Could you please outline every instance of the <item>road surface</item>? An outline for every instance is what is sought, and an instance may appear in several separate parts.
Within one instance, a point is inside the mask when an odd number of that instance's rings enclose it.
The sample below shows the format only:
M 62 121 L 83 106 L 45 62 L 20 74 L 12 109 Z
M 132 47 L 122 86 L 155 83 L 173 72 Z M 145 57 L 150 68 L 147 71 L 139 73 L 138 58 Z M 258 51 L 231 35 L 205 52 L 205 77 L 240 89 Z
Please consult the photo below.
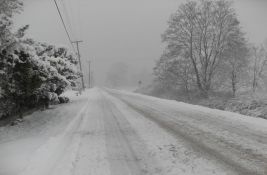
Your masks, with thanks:
M 126 92 L 114 90 L 94 88 L 86 92 L 83 96 L 77 97 L 73 96 L 72 103 L 57 106 L 53 109 L 35 113 L 25 118 L 24 122 L 18 125 L 0 128 L 0 175 L 111 175 L 175 175 L 179 174 L 192 175 L 207 175 L 211 174 L 226 175 L 267 175 L 267 120 L 259 119 L 228 112 L 210 109 L 203 107 Z

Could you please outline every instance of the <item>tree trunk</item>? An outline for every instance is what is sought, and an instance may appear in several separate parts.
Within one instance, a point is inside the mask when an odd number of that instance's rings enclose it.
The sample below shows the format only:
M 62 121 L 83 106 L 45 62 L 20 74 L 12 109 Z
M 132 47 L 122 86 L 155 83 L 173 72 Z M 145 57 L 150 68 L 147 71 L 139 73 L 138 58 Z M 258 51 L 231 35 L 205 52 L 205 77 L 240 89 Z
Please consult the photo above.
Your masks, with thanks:
M 193 32 L 191 28 L 190 39 L 190 58 L 193 65 L 194 70 L 196 78 L 198 88 L 203 96 L 204 98 L 208 98 L 208 94 L 203 87 L 201 82 L 199 72 L 196 64 L 197 64 L 194 59 L 193 54 Z
M 23 119 L 21 118 L 23 118 L 23 114 L 22 105 L 19 101 L 18 104 L 19 102 L 18 107 L 18 112 L 19 118 Z
M 252 89 L 254 93 L 255 93 L 257 85 L 257 60 L 256 49 L 255 52 L 255 57 L 254 61 L 253 76 L 253 80 Z
M 208 90 L 205 89 L 204 88 L 201 92 L 202 97 L 208 99 L 209 95 L 209 94 Z
M 236 76 L 233 72 L 232 77 L 232 94 L 235 99 L 236 93 Z
M 186 92 L 188 100 L 190 101 L 191 99 L 190 92 L 189 91 L 188 82 L 186 82 L 185 87 Z

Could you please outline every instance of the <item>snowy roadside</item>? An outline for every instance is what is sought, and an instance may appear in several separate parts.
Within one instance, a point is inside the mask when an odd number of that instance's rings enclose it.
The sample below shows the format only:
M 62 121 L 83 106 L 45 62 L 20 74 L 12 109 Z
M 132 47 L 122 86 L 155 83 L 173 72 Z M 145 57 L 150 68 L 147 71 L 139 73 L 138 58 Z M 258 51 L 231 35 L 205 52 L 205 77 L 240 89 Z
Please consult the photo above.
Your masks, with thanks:
M 246 124 L 250 128 L 258 129 L 258 126 L 264 130 L 262 131 L 267 131 L 267 120 L 260 118 L 256 118 L 236 113 L 228 111 L 218 110 L 220 109 L 213 109 L 206 107 L 198 105 L 194 105 L 182 102 L 179 102 L 175 100 L 171 100 L 163 99 L 151 96 L 135 93 L 127 91 L 119 91 L 112 89 L 106 89 L 106 90 L 119 95 L 126 95 L 130 97 L 140 97 L 139 101 L 145 100 L 150 101 L 156 102 L 159 106 L 160 105 L 167 107 L 170 107 L 177 110 L 188 111 L 192 110 L 193 107 L 195 113 L 200 112 L 205 113 L 212 117 L 217 118 L 228 120 L 233 120 L 238 123 L 239 122 Z
M 172 90 L 168 90 L 158 89 L 154 87 L 158 85 L 151 85 L 146 87 L 135 90 L 136 93 L 142 94 L 169 100 L 174 100 L 184 102 L 195 105 L 198 105 L 210 108 L 233 112 L 248 116 L 259 118 L 267 119 L 267 98 L 265 92 L 259 92 L 253 93 L 249 91 L 247 93 L 246 91 L 241 93 L 237 96 L 234 99 L 231 94 L 224 92 L 213 92 L 208 99 L 200 98 L 196 93 L 192 92 L 190 100 L 187 95 L 182 91 Z
M 138 135 L 146 146 L 147 152 L 142 152 L 142 158 L 147 160 L 151 159 L 157 161 L 152 165 L 150 164 L 148 168 L 151 170 L 147 174 L 173 175 L 180 174 L 187 175 L 191 175 L 196 174 L 201 175 L 218 174 L 223 175 L 229 174 L 230 170 L 228 170 L 211 160 L 201 156 L 200 154 L 196 152 L 182 139 L 178 139 L 175 136 L 171 135 L 155 123 L 147 119 L 142 115 L 134 110 L 124 103 L 118 99 L 106 94 L 109 100 L 113 102 L 115 105 L 125 117 L 126 120 L 128 121 L 138 134 Z
M 173 101 L 160 99 L 133 93 L 111 90 L 105 90 L 94 88 L 87 91 L 81 96 L 73 96 L 73 100 L 70 104 L 60 105 L 54 109 L 40 112 L 35 114 L 37 118 L 28 115 L 28 122 L 24 122 L 17 126 L 22 130 L 19 136 L 17 132 L 9 132 L 9 140 L 0 140 L 0 175 L 56 175 L 60 174 L 69 175 L 83 175 L 87 174 L 100 175 L 126 175 L 130 174 L 147 175 L 175 175 L 179 174 L 190 175 L 233 175 L 242 174 L 265 175 L 267 159 L 266 137 L 267 131 L 267 125 L 266 120 L 261 120 L 223 111 L 215 110 Z M 10 130 L 17 128 L 13 125 Z
M 113 90 L 106 90 L 116 97 L 120 99 L 138 112 L 145 116 L 172 134 L 176 135 L 178 139 L 182 138 L 198 152 L 202 152 L 201 157 L 208 157 L 216 162 L 242 174 L 262 174 L 266 171 L 267 155 L 267 136 L 267 120 L 245 116 L 235 113 L 212 109 L 200 106 L 188 104 L 170 100 L 163 100 L 158 98 L 132 93 Z
M 68 117 L 64 118 L 64 121 L 63 119 L 64 115 L 61 114 L 66 113 L 73 111 L 69 109 L 69 106 L 76 108 L 79 108 L 79 103 L 83 103 L 84 100 L 86 100 L 86 96 L 76 96 L 76 92 L 74 91 L 68 91 L 63 94 L 63 95 L 70 98 L 70 102 L 67 104 L 52 105 L 50 109 L 42 111 L 38 110 L 29 115 L 25 116 L 22 122 L 17 125 L 12 126 L 8 125 L 0 127 L 0 143 L 6 142 L 17 139 L 17 138 L 30 136 L 34 134 L 40 134 L 46 131 L 47 130 L 46 126 L 50 126 L 57 123 L 57 121 L 60 126 L 60 123 L 65 121 L 68 122 Z M 71 105 L 74 104 L 76 105 Z
M 4 174 L 7 175 L 12 174 L 16 174 L 22 170 L 26 165 L 32 155 L 34 151 L 40 149 L 41 146 L 46 143 L 49 138 L 54 137 L 58 137 L 73 119 L 82 108 L 87 100 L 88 92 L 83 96 L 76 96 L 74 91 L 70 91 L 63 94 L 68 97 L 72 100 L 67 104 L 57 105 L 50 109 L 43 111 L 36 111 L 30 115 L 24 117 L 24 121 L 16 125 L 12 126 L 8 125 L 0 128 L 0 174 Z

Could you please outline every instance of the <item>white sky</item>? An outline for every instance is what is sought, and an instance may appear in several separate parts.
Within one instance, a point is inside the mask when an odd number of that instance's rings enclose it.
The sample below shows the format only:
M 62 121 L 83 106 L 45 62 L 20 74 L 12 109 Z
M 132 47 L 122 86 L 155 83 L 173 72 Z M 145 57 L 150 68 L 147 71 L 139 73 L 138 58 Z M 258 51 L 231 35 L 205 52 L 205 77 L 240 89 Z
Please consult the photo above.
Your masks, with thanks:
M 126 62 L 136 72 L 146 69 L 151 73 L 154 66 L 155 60 L 159 58 L 163 49 L 161 42 L 161 35 L 167 27 L 167 21 L 171 13 L 173 13 L 184 0 L 57 0 L 64 2 L 67 12 L 68 10 L 69 20 L 65 19 L 68 24 L 71 23 L 71 37 L 76 40 L 77 39 L 85 41 L 81 45 L 81 52 L 84 69 L 86 71 L 86 60 L 91 59 L 93 63 L 94 74 L 97 84 L 101 85 L 104 84 L 106 73 L 111 64 L 121 61 Z M 55 44 L 65 45 L 69 45 L 54 4 L 53 0 L 24 0 L 25 4 L 24 12 L 15 18 L 15 22 L 17 26 L 30 24 L 29 36 L 39 41 L 43 41 Z M 260 43 L 267 38 L 267 0 L 234 0 L 234 6 L 236 7 L 238 16 L 249 40 L 254 43 Z M 63 5 L 60 9 L 63 10 Z

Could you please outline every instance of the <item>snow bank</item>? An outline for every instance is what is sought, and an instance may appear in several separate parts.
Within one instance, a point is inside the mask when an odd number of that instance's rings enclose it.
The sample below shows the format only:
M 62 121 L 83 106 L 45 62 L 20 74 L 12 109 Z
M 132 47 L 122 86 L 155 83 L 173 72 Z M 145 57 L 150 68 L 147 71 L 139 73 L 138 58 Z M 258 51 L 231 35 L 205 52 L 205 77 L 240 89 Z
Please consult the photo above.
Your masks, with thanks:
M 174 100 L 170 100 L 162 99 L 150 96 L 134 93 L 126 91 L 119 91 L 112 89 L 114 90 L 105 89 L 108 91 L 113 92 L 111 93 L 122 94 L 127 95 L 133 97 L 135 96 L 147 101 L 147 100 L 152 101 L 164 106 L 176 108 L 183 111 L 191 111 L 195 113 L 199 112 L 203 114 L 203 113 L 210 117 L 223 119 L 225 120 L 232 121 L 237 123 L 241 123 L 254 130 L 257 130 L 266 132 L 267 130 L 267 120 L 261 118 L 257 118 L 244 115 L 232 112 L 215 109 L 210 108 L 197 105 L 194 105 L 182 102 L 178 102 Z

